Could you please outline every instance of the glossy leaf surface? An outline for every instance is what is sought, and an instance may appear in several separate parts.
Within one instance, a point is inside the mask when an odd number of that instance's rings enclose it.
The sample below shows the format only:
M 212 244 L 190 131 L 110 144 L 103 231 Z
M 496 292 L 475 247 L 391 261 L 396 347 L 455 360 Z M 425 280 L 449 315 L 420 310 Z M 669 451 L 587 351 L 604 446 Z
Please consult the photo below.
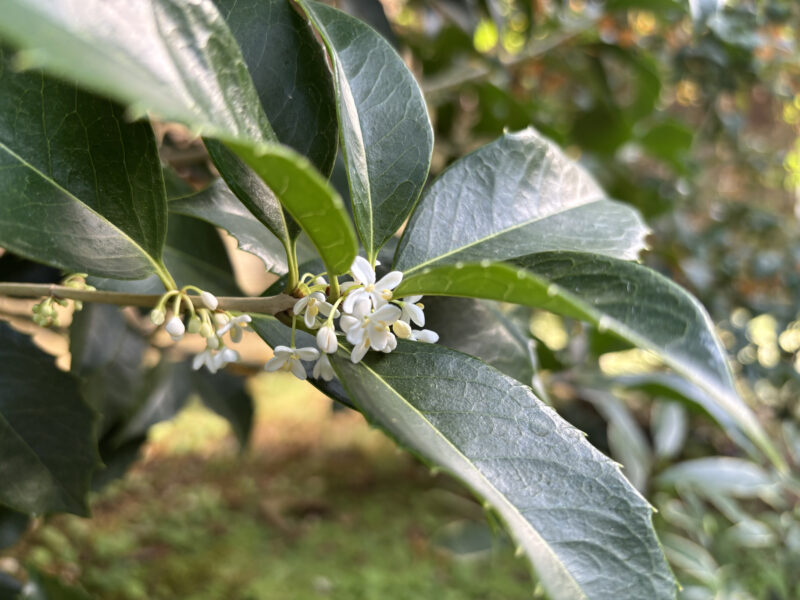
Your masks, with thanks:
M 55 3 L 44 0 L 8 0 L 3 7 L 0 36 L 23 50 L 18 61 L 23 66 L 40 67 L 123 103 L 138 117 L 150 111 L 163 119 L 182 123 L 198 133 L 223 137 L 258 140 L 274 139 L 236 41 L 211 0 L 188 2 L 177 0 L 65 0 Z
M 80 396 L 77 381 L 73 376 L 56 368 L 52 357 L 39 350 L 26 335 L 16 332 L 4 323 L 0 323 L 0 447 L 0 503 L 22 512 L 41 514 L 53 511 L 66 511 L 84 516 L 88 514 L 87 496 L 92 473 L 99 462 L 96 446 L 94 413 Z
M 410 273 L 436 264 L 485 260 L 507 260 L 536 252 L 563 250 L 590 252 L 626 259 L 635 259 L 644 246 L 644 237 L 649 232 L 635 209 L 609 199 L 589 174 L 551 142 L 531 128 L 506 135 L 454 163 L 426 191 L 411 219 L 400 242 L 395 259 L 395 268 Z
M 525 551 L 549 597 L 555 600 L 640 598 L 667 599 L 675 597 L 675 586 L 652 528 L 650 506 L 627 482 L 616 465 L 586 442 L 584 436 L 538 400 L 528 388 L 474 358 L 436 345 L 400 341 L 396 350 L 386 355 L 371 353 L 356 366 L 345 356 L 336 355 L 332 361 L 352 400 L 369 420 L 385 429 L 404 446 L 460 479 L 498 513 L 521 548 Z
M 160 163 L 152 131 L 148 123 L 129 123 L 124 117 L 122 107 L 35 72 L 15 73 L 11 68 L 9 52 L 0 48 L 0 173 L 3 200 L 0 204 L 0 245 L 29 258 L 65 269 L 122 278 L 141 278 L 157 270 L 166 233 L 166 201 Z
M 300 0 L 299 3 L 321 35 L 328 49 L 333 67 L 342 150 L 346 164 L 356 225 L 368 258 L 374 258 L 380 248 L 397 230 L 413 208 L 428 174 L 433 143 L 433 134 L 422 93 L 409 70 L 390 44 L 366 24 L 342 12 L 312 0 Z
M 336 118 L 332 79 L 323 48 L 317 41 L 308 22 L 299 15 L 289 0 L 215 0 L 241 50 L 262 105 L 278 139 L 309 159 L 323 175 L 330 174 L 336 155 L 338 126 Z
M 637 264 L 602 256 L 581 253 L 551 252 L 518 258 L 515 266 L 499 263 L 461 264 L 433 267 L 405 279 L 395 292 L 397 296 L 416 294 L 457 296 L 491 299 L 537 307 L 595 324 L 599 330 L 612 333 L 637 346 L 651 351 L 668 365 L 711 395 L 718 404 L 776 464 L 783 464 L 755 417 L 738 396 L 727 364 L 724 350 L 713 332 L 713 324 L 701 304 L 676 284 L 652 270 Z

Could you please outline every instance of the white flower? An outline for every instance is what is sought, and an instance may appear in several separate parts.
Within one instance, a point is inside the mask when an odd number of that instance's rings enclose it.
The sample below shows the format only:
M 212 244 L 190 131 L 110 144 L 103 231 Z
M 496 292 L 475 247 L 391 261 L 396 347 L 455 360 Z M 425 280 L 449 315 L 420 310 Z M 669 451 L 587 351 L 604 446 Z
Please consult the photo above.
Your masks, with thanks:
M 212 294 L 206 291 L 202 291 L 200 294 L 200 297 L 204 305 L 211 310 L 216 310 L 218 305 L 218 301 L 216 297 Z
M 348 293 L 343 302 L 342 307 L 345 313 L 351 313 L 356 302 L 363 298 L 370 298 L 373 307 L 378 308 L 392 299 L 392 290 L 398 286 L 402 280 L 403 274 L 399 271 L 390 272 L 376 282 L 376 275 L 374 270 L 367 260 L 357 255 L 351 267 L 351 272 L 355 281 L 345 283 L 342 287 L 346 291 L 357 285 L 364 286 Z
M 252 320 L 250 316 L 246 314 L 244 314 L 232 318 L 225 324 L 216 331 L 217 336 L 222 336 L 229 331 L 232 342 L 238 343 L 242 339 L 243 331 L 243 327 Z
M 325 300 L 325 296 L 320 292 L 314 292 L 296 301 L 293 310 L 294 314 L 298 316 L 303 315 L 306 327 L 311 328 L 315 326 L 317 315 L 321 313 L 327 317 L 333 308 L 332 305 Z M 338 317 L 340 312 L 336 311 L 333 317 Z
M 365 337 L 360 343 L 354 345 L 350 358 L 352 363 L 356 364 L 361 361 L 370 347 L 370 343 L 369 339 Z
M 309 361 L 316 360 L 320 354 L 318 350 L 312 347 L 300 348 L 292 348 L 285 346 L 277 346 L 274 350 L 274 357 L 267 362 L 264 369 L 270 372 L 281 370 L 290 372 L 300 379 L 305 380 L 307 376 L 305 368 L 301 362 L 302 360 Z
M 317 379 L 321 378 L 326 381 L 330 381 L 335 377 L 335 373 L 332 367 L 328 357 L 326 354 L 322 354 L 315 364 L 313 369 L 312 376 Z
M 367 313 L 361 310 L 350 316 L 346 315 L 341 318 L 340 325 L 345 332 L 348 341 L 355 346 L 359 346 L 366 340 L 368 346 L 377 351 L 381 351 L 389 345 L 397 342 L 390 330 L 391 325 L 399 319 L 401 312 L 399 308 L 392 304 L 385 304 L 373 312 Z M 363 309 L 364 304 L 360 303 L 358 308 Z
M 423 342 L 428 343 L 435 343 L 439 340 L 439 336 L 436 332 L 426 329 L 417 331 L 413 331 L 411 335 L 411 340 Z
M 170 334 L 174 342 L 180 340 L 183 336 L 185 332 L 185 328 L 184 324 L 182 320 L 179 316 L 175 315 L 168 321 L 165 327 L 166 331 Z
M 317 344 L 320 350 L 325 353 L 335 353 L 338 346 L 338 342 L 335 330 L 332 323 L 327 323 L 320 328 L 316 336 Z
M 425 319 L 422 305 L 418 304 L 422 297 L 420 294 L 416 296 L 406 297 L 397 303 L 401 306 L 402 313 L 400 319 L 406 323 L 414 322 L 418 327 L 423 327 L 425 323 Z
M 211 348 L 207 348 L 206 350 L 196 355 L 192 362 L 192 369 L 197 370 L 204 366 L 212 373 L 215 373 L 229 363 L 239 361 L 239 354 L 235 351 L 228 348 L 224 348 L 218 352 L 214 352 Z

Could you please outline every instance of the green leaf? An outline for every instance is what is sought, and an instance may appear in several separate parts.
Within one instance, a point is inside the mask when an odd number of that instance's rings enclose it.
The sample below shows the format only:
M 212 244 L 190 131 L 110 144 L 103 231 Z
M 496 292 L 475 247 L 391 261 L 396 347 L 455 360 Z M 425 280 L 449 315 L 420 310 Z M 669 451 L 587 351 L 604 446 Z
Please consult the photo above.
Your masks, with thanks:
M 307 235 L 321 257 L 330 276 L 347 273 L 358 251 L 355 234 L 347 211 L 341 198 L 330 185 L 313 167 L 307 160 L 287 147 L 275 144 L 261 145 L 256 148 L 245 145 L 229 144 L 268 186 L 280 200 L 281 204 Z M 259 220 L 266 225 L 263 210 L 246 203 L 248 207 Z
M 20 66 L 43 68 L 64 79 L 73 79 L 81 85 L 129 106 L 131 114 L 138 117 L 150 112 L 163 120 L 180 122 L 199 134 L 259 141 L 275 140 L 274 135 L 261 107 L 238 45 L 211 0 L 200 0 L 189 3 L 176 0 L 68 0 L 54 4 L 45 0 L 7 0 L 3 7 L 0 36 L 22 50 L 17 61 Z
M 133 115 L 151 112 L 163 119 L 181 122 L 197 133 L 223 140 L 260 176 L 315 245 L 333 275 L 347 272 L 357 251 L 354 231 L 339 197 L 306 159 L 290 149 L 273 143 L 277 139 L 264 113 L 236 41 L 211 0 L 199 0 L 189 3 L 170 0 L 74 0 L 56 5 L 41 1 L 9 0 L 3 8 L 0 36 L 23 48 L 18 61 L 25 66 L 39 66 L 126 104 Z M 252 203 L 247 205 L 257 218 L 269 226 L 263 210 L 256 212 Z
M 356 225 L 368 258 L 374 260 L 379 249 L 399 228 L 414 207 L 428 174 L 433 144 L 433 134 L 422 93 L 407 67 L 388 42 L 366 24 L 342 12 L 312 0 L 298 0 L 300 5 L 320 34 L 328 50 L 333 67 L 342 150 L 347 168 Z
M 127 123 L 120 107 L 111 102 L 77 90 L 73 85 L 61 83 L 36 72 L 15 73 L 11 67 L 9 53 L 0 46 L 0 169 L 0 187 L 3 191 L 3 201 L 0 205 L 0 245 L 29 258 L 71 271 L 87 271 L 100 275 L 123 278 L 141 278 L 158 270 L 166 232 L 166 201 L 160 163 L 153 134 L 148 123 Z
M 537 307 L 594 324 L 602 331 L 612 333 L 640 348 L 649 350 L 682 375 L 703 389 L 747 434 L 776 465 L 783 467 L 783 460 L 774 448 L 753 414 L 738 396 L 727 364 L 724 350 L 714 334 L 712 322 L 700 303 L 679 286 L 652 270 L 634 263 L 591 254 L 560 252 L 548 252 L 517 258 L 514 265 L 495 263 L 443 265 L 424 270 L 405 279 L 395 292 L 398 297 L 417 294 L 457 296 L 491 299 Z
M 245 378 L 221 372 L 214 374 L 202 370 L 192 373 L 192 383 L 206 406 L 228 421 L 242 449 L 246 448 L 252 428 L 254 415 L 253 399 L 247 390 Z
M 268 271 L 281 275 L 285 274 L 288 268 L 284 249 L 280 242 L 236 197 L 223 180 L 217 180 L 207 188 L 192 195 L 171 200 L 168 205 L 170 212 L 200 219 L 217 227 L 224 229 L 236 239 L 240 249 L 260 258 Z
M 14 331 L 4 323 L 0 323 L 0 451 L 0 503 L 22 512 L 40 514 L 55 511 L 65 511 L 85 516 L 89 513 L 86 498 L 92 474 L 99 461 L 95 436 L 96 415 L 80 397 L 77 380 L 71 375 L 56 368 L 52 357 L 39 350 L 27 336 Z
M 332 363 L 353 401 L 370 421 L 383 427 L 404 446 L 460 479 L 498 513 L 522 550 L 526 552 L 545 591 L 552 600 L 631 598 L 674 599 L 676 587 L 652 527 L 650 506 L 621 475 L 617 466 L 586 442 L 585 437 L 537 399 L 529 389 L 478 360 L 443 347 L 401 340 L 391 354 L 370 353 L 361 363 L 353 365 L 347 356 L 334 355 Z
M 505 314 L 496 303 L 464 298 L 429 297 L 424 299 L 425 313 L 425 327 L 439 334 L 439 344 L 478 358 L 503 373 L 527 385 L 531 385 L 535 374 L 533 358 L 535 352 L 532 339 L 510 315 Z M 465 315 L 468 315 L 469 326 L 465 326 Z
M 234 278 L 230 261 L 225 247 L 216 228 L 201 220 L 177 214 L 170 216 L 167 243 L 164 249 L 164 263 L 179 286 L 191 284 L 218 295 L 238 295 L 239 289 Z M 136 281 L 123 281 L 110 279 L 90 278 L 89 282 L 99 289 L 132 293 L 162 293 L 166 290 L 159 277 L 153 276 L 147 279 Z
M 337 124 L 332 80 L 324 52 L 307 21 L 300 16 L 289 0 L 214 0 L 240 47 L 262 105 L 278 139 L 309 159 L 322 174 L 329 176 L 337 153 Z
M 588 173 L 551 142 L 530 128 L 518 133 L 507 134 L 456 162 L 439 177 L 424 195 L 401 239 L 395 259 L 395 268 L 410 273 L 441 263 L 487 259 L 506 260 L 536 252 L 555 250 L 585 251 L 633 260 L 644 247 L 644 237 L 649 232 L 634 208 L 608 199 Z
M 70 586 L 64 583 L 58 578 L 48 574 L 43 573 L 29 566 L 28 570 L 29 580 L 22 590 L 18 600 L 91 600 L 90 596 L 81 588 Z

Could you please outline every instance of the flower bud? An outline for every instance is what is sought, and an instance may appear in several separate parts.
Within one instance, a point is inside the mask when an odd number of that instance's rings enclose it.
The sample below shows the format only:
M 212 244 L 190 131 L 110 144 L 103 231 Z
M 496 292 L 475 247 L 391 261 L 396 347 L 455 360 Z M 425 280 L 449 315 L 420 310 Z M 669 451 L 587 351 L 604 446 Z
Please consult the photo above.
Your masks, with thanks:
M 150 320 L 154 325 L 159 326 L 163 324 L 165 320 L 166 315 L 164 310 L 159 308 L 154 308 L 150 313 Z
M 191 334 L 195 334 L 199 332 L 201 328 L 202 324 L 201 320 L 197 315 L 193 315 L 190 319 L 187 326 L 187 332 Z
M 320 350 L 325 353 L 335 353 L 338 347 L 338 343 L 335 331 L 332 324 L 326 324 L 320 328 L 316 336 L 317 344 Z
M 200 293 L 200 297 L 205 306 L 211 310 L 216 310 L 218 305 L 218 301 L 216 297 L 212 294 L 206 291 Z
M 207 347 L 214 350 L 219 349 L 222 344 L 221 343 L 220 338 L 215 335 L 213 335 L 207 339 Z
M 173 316 L 167 323 L 165 327 L 166 331 L 172 336 L 175 341 L 183 336 L 185 332 L 185 327 L 183 321 L 177 316 Z
M 214 320 L 218 328 L 220 328 L 227 324 L 230 320 L 229 314 L 224 313 L 214 313 Z
M 395 335 L 401 339 L 408 339 L 412 336 L 412 331 L 410 325 L 404 321 L 399 320 L 394 322 L 392 326 Z
M 199 330 L 200 335 L 205 338 L 210 338 L 216 334 L 212 326 L 208 322 L 203 322 Z

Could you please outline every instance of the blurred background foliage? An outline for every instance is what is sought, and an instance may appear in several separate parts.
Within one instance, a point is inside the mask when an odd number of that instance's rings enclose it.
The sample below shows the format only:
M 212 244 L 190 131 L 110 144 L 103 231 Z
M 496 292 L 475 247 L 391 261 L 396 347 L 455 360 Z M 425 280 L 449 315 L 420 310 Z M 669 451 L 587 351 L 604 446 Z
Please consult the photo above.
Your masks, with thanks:
M 800 273 L 800 5 L 794 0 L 339 0 L 338 7 L 370 23 L 393 43 L 422 83 L 436 136 L 432 174 L 504 132 L 534 125 L 592 171 L 613 197 L 640 208 L 654 232 L 643 261 L 682 284 L 699 298 L 713 316 L 744 397 L 793 467 L 789 476 L 768 469 L 739 432 L 690 385 L 672 378 L 648 353 L 626 347 L 601 332 L 547 313 L 483 303 L 469 307 L 478 318 L 495 320 L 506 334 L 492 349 L 476 347 L 476 353 L 505 372 L 531 383 L 538 394 L 589 436 L 591 442 L 623 464 L 625 474 L 657 508 L 656 525 L 686 599 L 800 599 Z M 388 443 L 350 412 L 329 412 L 329 403 L 307 388 L 263 376 L 247 384 L 257 409 L 247 406 L 241 384 L 224 398 L 205 381 L 186 381 L 185 367 L 143 355 L 147 376 L 132 399 L 119 398 L 102 425 L 101 449 L 112 476 L 120 474 L 139 456 L 133 472 L 97 496 L 94 522 L 67 516 L 31 524 L 15 515 L 0 515 L 0 574 L 0 600 L 4 575 L 28 567 L 30 598 L 83 598 L 81 590 L 58 591 L 59 581 L 83 586 L 97 598 L 464 598 L 505 599 L 529 597 L 535 584 L 491 520 L 455 484 L 388 450 Z M 212 176 L 201 144 L 159 127 L 163 157 L 196 189 Z M 141 371 L 78 361 L 91 378 L 141 378 Z M 113 316 L 96 313 L 76 321 L 111 320 L 120 332 L 120 347 L 143 351 Z M 454 305 L 429 306 L 433 328 L 445 331 Z M 245 442 L 252 422 L 251 452 L 240 458 L 233 440 Z M 0 267 L 6 280 L 19 279 L 8 254 Z M 237 276 L 246 292 L 259 293 L 259 279 Z M 233 430 L 194 401 L 195 396 L 234 425 Z M 177 420 L 150 427 L 183 410 Z

